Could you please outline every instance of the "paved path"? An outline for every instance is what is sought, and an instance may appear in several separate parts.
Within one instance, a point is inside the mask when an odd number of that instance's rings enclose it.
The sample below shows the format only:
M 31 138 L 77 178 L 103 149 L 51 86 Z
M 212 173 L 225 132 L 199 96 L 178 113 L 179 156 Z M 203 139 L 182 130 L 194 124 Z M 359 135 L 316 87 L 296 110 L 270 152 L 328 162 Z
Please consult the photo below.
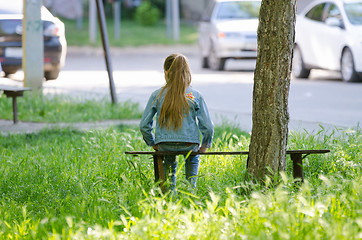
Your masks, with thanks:
M 126 125 L 138 125 L 139 120 L 110 120 L 94 122 L 78 123 L 49 123 L 27 122 L 21 122 L 21 121 L 16 124 L 9 120 L 0 120 L 0 134 L 5 135 L 11 134 L 26 133 L 35 133 L 45 129 L 60 128 L 64 128 L 68 127 L 74 129 L 82 131 L 106 129 L 113 126 Z
M 177 46 L 156 46 L 121 48 L 111 49 L 115 83 L 119 101 L 131 100 L 140 104 L 142 109 L 145 105 L 151 92 L 164 84 L 162 65 L 165 56 L 171 52 L 181 52 L 188 56 L 193 69 L 193 86 L 202 92 L 207 102 L 214 122 L 218 124 L 225 119 L 240 126 L 244 130 L 250 133 L 252 124 L 251 116 L 252 108 L 253 66 L 243 65 L 238 61 L 232 61 L 228 62 L 226 71 L 220 72 L 211 71 L 200 67 L 197 46 Z M 312 72 L 310 80 L 300 80 L 292 79 L 289 100 L 290 121 L 289 126 L 290 130 L 300 131 L 317 132 L 321 129 L 320 125 L 327 129 L 333 130 L 337 127 L 345 129 L 357 126 L 362 119 L 362 94 L 362 83 L 350 84 L 341 82 L 337 73 L 316 70 Z M 70 47 L 68 52 L 67 63 L 58 80 L 44 82 L 42 91 L 46 94 L 61 94 L 80 95 L 85 98 L 104 97 L 109 97 L 108 77 L 105 69 L 102 49 L 88 48 L 90 47 L 74 48 Z M 0 125 L 0 131 L 9 132 L 27 132 L 26 128 L 36 131 L 44 127 L 55 127 L 51 124 L 31 123 L 20 122 L 18 126 L 11 126 L 12 122 L 2 121 Z M 22 72 L 20 71 L 9 79 L 4 78 L 0 79 L 1 84 L 22 86 Z M 57 124 L 57 126 L 68 126 L 63 124 Z M 97 123 L 93 123 L 92 126 L 97 127 Z

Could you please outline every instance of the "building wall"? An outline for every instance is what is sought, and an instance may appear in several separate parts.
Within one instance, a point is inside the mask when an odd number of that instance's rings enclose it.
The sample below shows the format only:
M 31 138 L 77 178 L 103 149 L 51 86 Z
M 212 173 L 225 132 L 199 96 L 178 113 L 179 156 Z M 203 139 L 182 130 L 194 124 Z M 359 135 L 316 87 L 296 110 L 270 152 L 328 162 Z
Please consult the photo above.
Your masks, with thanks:
M 43 4 L 55 15 L 64 17 L 70 19 L 76 19 L 82 16 L 83 12 L 83 0 L 43 0 Z
M 180 0 L 181 14 L 183 19 L 195 21 L 199 21 L 201 17 L 203 10 L 206 9 L 207 6 L 211 0 Z
M 182 14 L 183 19 L 195 21 L 199 21 L 203 12 L 207 7 L 208 5 L 212 0 L 180 0 L 180 2 Z M 298 5 L 297 12 L 298 12 L 303 9 L 306 5 L 313 1 L 314 0 L 297 0 L 297 7 Z
M 301 9 L 302 11 L 304 7 L 310 3 L 314 1 L 315 0 L 297 0 L 297 6 L 298 4 L 297 9 L 297 13 L 301 11 Z

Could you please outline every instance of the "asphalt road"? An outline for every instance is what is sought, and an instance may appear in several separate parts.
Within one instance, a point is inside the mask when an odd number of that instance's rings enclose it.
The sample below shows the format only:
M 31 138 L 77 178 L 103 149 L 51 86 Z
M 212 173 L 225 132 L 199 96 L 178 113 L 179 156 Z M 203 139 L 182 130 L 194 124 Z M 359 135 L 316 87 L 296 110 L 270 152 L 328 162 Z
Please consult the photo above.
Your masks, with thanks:
M 226 120 L 237 124 L 246 131 L 251 131 L 252 96 L 254 61 L 227 61 L 226 66 L 226 71 L 217 72 L 201 68 L 197 47 L 193 46 L 152 47 L 112 49 L 111 54 L 113 73 L 118 101 L 130 100 L 139 102 L 141 107 L 144 107 L 151 92 L 164 84 L 163 71 L 163 61 L 168 54 L 179 51 L 188 57 L 193 75 L 192 86 L 202 92 L 215 123 L 219 123 Z M 355 128 L 362 122 L 362 83 L 345 83 L 341 81 L 339 73 L 317 70 L 313 70 L 309 80 L 300 80 L 292 79 L 289 98 L 290 130 L 314 132 L 321 130 L 320 125 L 327 129 L 342 128 Z M 43 83 L 44 93 L 63 93 L 92 98 L 105 97 L 110 99 L 109 82 L 104 59 L 101 49 L 96 50 L 87 48 L 76 49 L 70 48 L 67 58 L 65 67 L 57 80 Z M 10 77 L 12 79 L 0 78 L 0 84 L 22 85 L 22 71 Z

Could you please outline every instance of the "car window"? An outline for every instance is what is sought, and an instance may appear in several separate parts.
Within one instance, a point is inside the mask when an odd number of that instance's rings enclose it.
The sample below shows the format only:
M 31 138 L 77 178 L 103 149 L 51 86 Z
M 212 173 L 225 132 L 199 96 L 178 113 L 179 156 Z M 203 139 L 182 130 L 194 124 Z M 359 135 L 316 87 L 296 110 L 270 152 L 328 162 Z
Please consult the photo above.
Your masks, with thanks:
M 319 21 L 323 21 L 323 13 L 326 3 L 321 3 L 323 4 L 319 4 L 312 8 L 306 15 L 306 17 L 312 20 Z
M 342 21 L 341 11 L 340 10 L 335 4 L 331 4 L 328 11 L 327 12 L 325 19 L 333 17 L 334 18 L 336 18 Z
M 260 2 L 250 1 L 251 2 L 244 1 L 242 2 L 222 2 L 220 5 L 216 18 L 219 19 L 245 19 L 258 18 L 260 6 Z
M 358 3 L 349 3 L 344 4 L 345 10 L 348 18 L 352 25 L 362 25 L 362 3 L 360 2 Z

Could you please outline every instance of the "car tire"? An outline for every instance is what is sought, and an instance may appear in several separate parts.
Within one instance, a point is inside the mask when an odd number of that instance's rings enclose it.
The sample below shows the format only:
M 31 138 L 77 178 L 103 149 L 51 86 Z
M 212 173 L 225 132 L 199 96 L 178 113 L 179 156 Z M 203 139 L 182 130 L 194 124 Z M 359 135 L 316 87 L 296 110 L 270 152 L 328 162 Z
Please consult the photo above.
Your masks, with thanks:
M 346 82 L 356 82 L 360 80 L 358 74 L 355 70 L 353 56 L 351 51 L 349 48 L 345 48 L 342 53 L 341 62 L 341 72 L 342 80 Z
M 45 71 L 44 74 L 45 79 L 48 80 L 54 80 L 58 78 L 60 71 L 61 70 L 58 69 L 50 71 Z
M 206 57 L 202 57 L 201 62 L 201 67 L 204 68 L 209 68 L 208 58 Z
M 216 54 L 215 48 L 212 46 L 210 50 L 208 58 L 207 57 L 209 67 L 213 70 L 217 70 L 221 71 L 224 70 L 226 59 L 224 58 L 219 58 Z
M 10 74 L 15 74 L 18 70 L 20 68 L 9 66 L 2 66 L 2 69 L 6 77 L 7 76 Z
M 305 67 L 304 61 L 299 47 L 297 46 L 294 47 L 293 56 L 293 60 L 292 69 L 293 75 L 297 78 L 308 78 L 311 70 Z

